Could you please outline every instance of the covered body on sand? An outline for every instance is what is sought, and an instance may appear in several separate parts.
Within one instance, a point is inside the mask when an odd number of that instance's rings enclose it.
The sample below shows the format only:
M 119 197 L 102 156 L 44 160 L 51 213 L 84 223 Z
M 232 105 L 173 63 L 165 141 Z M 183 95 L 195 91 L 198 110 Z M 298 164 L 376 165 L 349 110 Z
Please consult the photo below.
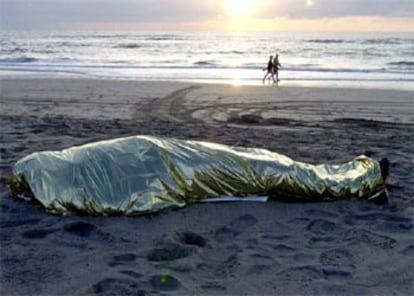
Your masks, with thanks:
M 314 201 L 356 198 L 363 199 L 375 199 L 385 194 L 385 186 L 379 163 L 366 156 L 359 156 L 347 163 L 338 165 L 314 165 L 295 161 L 283 155 L 263 149 L 234 147 L 213 143 L 146 136 L 129 137 L 99 142 L 57 151 L 36 152 L 22 159 L 15 164 L 10 184 L 12 196 L 30 196 L 36 199 L 50 212 L 64 215 L 77 214 L 102 215 L 136 215 L 158 211 L 171 207 L 182 207 L 186 204 L 220 196 L 266 196 L 274 200 L 285 200 Z

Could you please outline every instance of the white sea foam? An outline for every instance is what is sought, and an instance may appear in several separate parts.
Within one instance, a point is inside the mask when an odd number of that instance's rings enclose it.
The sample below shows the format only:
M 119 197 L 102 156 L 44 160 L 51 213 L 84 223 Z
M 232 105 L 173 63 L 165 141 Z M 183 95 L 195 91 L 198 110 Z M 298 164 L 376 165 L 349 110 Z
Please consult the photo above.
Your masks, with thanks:
M 381 84 L 392 82 L 414 85 L 414 61 L 413 56 L 414 34 L 357 34 L 335 33 L 181 33 L 113 32 L 0 32 L 0 74 L 23 73 L 32 75 L 48 73 L 64 73 L 77 74 L 88 77 L 131 79 L 201 80 L 215 82 L 236 80 L 241 83 L 249 81 L 260 82 L 269 56 L 279 53 L 282 66 L 279 78 L 286 82 L 307 81 L 344 83 L 364 81 Z

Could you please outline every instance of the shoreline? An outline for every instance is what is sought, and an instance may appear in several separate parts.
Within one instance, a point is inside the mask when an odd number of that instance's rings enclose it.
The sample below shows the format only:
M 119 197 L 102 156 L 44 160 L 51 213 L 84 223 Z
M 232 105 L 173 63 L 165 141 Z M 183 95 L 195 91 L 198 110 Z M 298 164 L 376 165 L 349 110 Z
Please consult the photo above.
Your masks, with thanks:
M 157 295 L 168 293 L 183 295 L 238 295 L 242 294 L 327 295 L 383 295 L 387 294 L 410 295 L 414 293 L 413 238 L 414 189 L 413 185 L 414 129 L 412 91 L 336 88 L 239 86 L 177 82 L 126 81 L 85 79 L 1 79 L 0 133 L 2 137 L 0 176 L 0 295 L 23 295 L 94 295 L 99 293 Z M 243 202 L 194 204 L 182 209 L 164 211 L 158 214 L 135 217 L 56 216 L 47 213 L 38 204 L 11 198 L 8 192 L 8 176 L 17 160 L 35 151 L 56 150 L 92 142 L 139 134 L 209 141 L 236 146 L 265 148 L 307 163 L 342 163 L 367 152 L 377 159 L 388 157 L 390 161 L 390 176 L 388 180 L 389 204 L 379 205 L 357 199 L 323 203 L 288 203 L 282 202 L 248 203 Z
M 272 83 L 262 83 L 262 77 L 258 76 L 256 80 L 224 79 L 184 79 L 165 78 L 161 79 L 140 77 L 136 78 L 132 77 L 105 77 L 84 75 L 75 73 L 30 71 L 22 70 L 0 70 L 0 81 L 6 79 L 76 79 L 104 80 L 111 81 L 136 81 L 159 82 L 195 83 L 200 84 L 211 84 L 239 86 L 264 86 L 273 87 Z M 354 89 L 391 90 L 414 91 L 414 81 L 387 81 L 363 80 L 359 81 L 345 80 L 286 80 L 281 78 L 279 87 L 304 87 Z

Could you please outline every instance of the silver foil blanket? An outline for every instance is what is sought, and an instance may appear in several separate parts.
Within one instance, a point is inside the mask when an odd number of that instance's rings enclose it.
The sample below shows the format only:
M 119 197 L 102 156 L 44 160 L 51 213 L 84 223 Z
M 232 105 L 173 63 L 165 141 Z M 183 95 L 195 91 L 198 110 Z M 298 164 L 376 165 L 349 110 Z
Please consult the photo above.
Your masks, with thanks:
M 58 151 L 48 151 L 34 153 L 22 159 L 15 164 L 10 186 L 13 196 L 31 196 L 40 202 L 48 211 L 58 214 L 121 215 L 137 215 L 156 211 L 175 206 L 182 207 L 187 204 L 219 196 L 267 196 L 271 199 L 290 199 L 311 201 L 347 199 L 351 198 L 372 199 L 384 193 L 385 187 L 378 162 L 366 156 L 360 156 L 345 164 L 333 165 L 314 165 L 295 161 L 283 155 L 263 149 L 234 147 L 213 143 L 162 138 L 147 136 L 135 136 L 90 144 Z

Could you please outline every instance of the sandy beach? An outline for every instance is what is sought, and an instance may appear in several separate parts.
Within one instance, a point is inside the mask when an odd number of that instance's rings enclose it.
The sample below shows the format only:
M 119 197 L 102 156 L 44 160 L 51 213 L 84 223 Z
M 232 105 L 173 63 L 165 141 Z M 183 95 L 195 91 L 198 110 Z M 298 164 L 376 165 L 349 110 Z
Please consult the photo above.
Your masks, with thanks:
M 0 212 L 0 295 L 412 295 L 414 291 L 414 169 L 414 103 L 412 91 L 303 87 L 240 86 L 170 82 L 126 81 L 58 78 L 0 79 L 0 86 Z M 208 141 L 237 146 L 264 148 L 284 154 L 296 160 L 316 164 L 346 162 L 361 154 L 368 154 L 377 159 L 388 157 L 391 165 L 387 186 L 389 195 L 389 204 L 379 205 L 367 201 L 353 200 L 324 203 L 296 203 L 278 202 L 256 203 L 198 203 L 176 210 L 168 210 L 157 214 L 134 217 L 108 217 L 58 216 L 49 214 L 37 203 L 12 198 L 8 192 L 8 181 L 15 161 L 35 151 L 58 150 L 85 143 L 139 134 Z

